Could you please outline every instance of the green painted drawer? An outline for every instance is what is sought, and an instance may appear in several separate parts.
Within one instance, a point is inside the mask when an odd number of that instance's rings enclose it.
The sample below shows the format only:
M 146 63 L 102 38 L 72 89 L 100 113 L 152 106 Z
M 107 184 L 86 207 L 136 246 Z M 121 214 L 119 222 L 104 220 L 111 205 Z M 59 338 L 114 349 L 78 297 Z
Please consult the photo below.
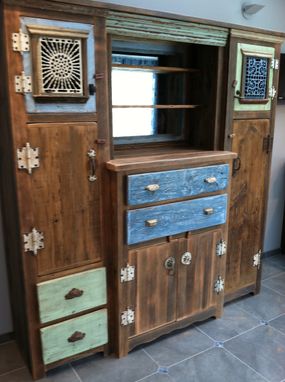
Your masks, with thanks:
M 98 311 L 88 314 L 57 324 L 49 326 L 40 330 L 41 336 L 43 360 L 44 364 L 49 364 L 54 362 L 80 353 L 103 345 L 108 342 L 107 321 L 107 309 L 103 309 Z
M 39 306 L 40 322 L 44 323 L 71 315 L 89 309 L 106 304 L 106 272 L 105 268 L 100 268 L 88 271 L 87 271 L 37 284 L 37 289 Z

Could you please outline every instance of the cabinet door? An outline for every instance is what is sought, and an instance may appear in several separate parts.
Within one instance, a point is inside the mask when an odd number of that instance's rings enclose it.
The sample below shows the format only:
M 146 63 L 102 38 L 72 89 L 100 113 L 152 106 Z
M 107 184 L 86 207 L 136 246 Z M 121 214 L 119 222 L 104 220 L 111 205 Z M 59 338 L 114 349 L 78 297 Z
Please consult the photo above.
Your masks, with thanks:
M 99 241 L 100 237 L 99 179 L 90 182 L 89 177 L 92 167 L 89 162 L 94 159 L 88 157 L 88 151 L 92 149 L 96 150 L 97 123 L 44 123 L 28 125 L 28 136 L 31 147 L 39 147 L 39 168 L 35 169 L 29 177 L 32 193 L 30 210 L 33 214 L 33 226 L 44 234 L 44 248 L 38 251 L 37 258 L 37 268 L 38 274 L 45 274 L 61 270 L 65 268 L 82 265 L 100 260 L 101 254 Z M 18 174 L 19 179 L 30 175 L 23 171 Z M 29 251 L 26 256 L 33 254 Z M 97 171 L 96 176 L 100 178 Z
M 179 262 L 177 296 L 177 319 L 182 319 L 195 314 L 200 313 L 216 305 L 219 297 L 214 290 L 215 283 L 219 275 L 224 280 L 224 265 L 225 261 L 224 256 L 220 257 L 216 256 L 216 246 L 223 237 L 222 230 L 219 229 L 195 234 L 189 237 L 186 241 L 186 254 L 182 252 L 177 258 L 177 264 Z M 187 256 L 187 252 L 191 259 L 190 264 L 186 264 L 183 256 Z
M 237 152 L 239 158 L 238 169 L 234 172 L 232 180 L 232 188 L 229 219 L 229 232 L 227 264 L 227 272 L 226 289 L 227 293 L 233 292 L 237 289 L 256 283 L 257 275 L 257 267 L 253 266 L 253 257 L 262 247 L 262 241 L 265 210 L 265 199 L 266 185 L 268 182 L 268 168 L 269 158 L 264 144 L 269 133 L 270 125 L 270 120 L 236 120 L 233 125 L 233 133 L 235 134 L 233 140 L 232 151 Z
M 166 269 L 166 260 L 175 259 L 177 253 L 183 253 L 185 246 L 184 240 L 174 240 L 169 243 L 161 244 L 129 251 L 129 264 L 135 265 L 136 273 L 136 281 L 130 283 L 131 293 L 131 304 L 135 309 L 135 324 L 130 327 L 131 335 L 137 335 L 161 326 L 167 323 L 175 321 L 176 317 L 176 262 L 172 269 Z

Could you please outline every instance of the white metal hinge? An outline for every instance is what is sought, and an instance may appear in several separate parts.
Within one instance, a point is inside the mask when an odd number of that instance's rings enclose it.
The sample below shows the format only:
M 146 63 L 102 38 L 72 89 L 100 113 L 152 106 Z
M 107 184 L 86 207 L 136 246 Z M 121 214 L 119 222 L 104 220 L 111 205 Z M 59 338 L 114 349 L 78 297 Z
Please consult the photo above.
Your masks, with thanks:
M 16 93 L 31 93 L 32 91 L 32 77 L 30 76 L 26 76 L 24 71 L 23 73 L 22 71 L 21 75 L 19 75 L 15 76 L 15 89 Z
M 225 240 L 220 240 L 216 245 L 216 255 L 218 256 L 222 256 L 226 254 L 227 248 L 227 244 Z
M 268 93 L 270 98 L 274 99 L 276 95 L 277 92 L 275 87 L 273 86 L 269 89 L 269 93 Z
M 23 170 L 21 169 L 25 169 L 27 170 L 29 174 L 31 174 L 33 168 L 38 168 L 40 164 L 39 161 L 39 148 L 32 148 L 29 143 L 26 143 L 26 146 L 21 148 L 17 149 L 18 169 Z
M 135 266 L 130 266 L 128 263 L 127 266 L 123 268 L 121 268 L 120 276 L 121 278 L 121 283 L 131 281 L 135 279 Z
M 12 45 L 13 51 L 22 52 L 26 52 L 30 50 L 30 44 L 29 35 L 22 32 L 21 28 L 19 31 L 19 33 L 12 33 Z
M 218 294 L 224 290 L 224 278 L 223 280 L 221 276 L 218 276 L 218 278 L 215 283 L 214 286 L 214 291 Z
M 271 63 L 271 68 L 277 70 L 279 70 L 279 59 L 272 58 Z
M 261 250 L 259 250 L 258 253 L 253 256 L 253 264 L 252 264 L 253 266 L 258 268 L 259 270 L 261 263 Z
M 127 310 L 122 312 L 121 315 L 121 324 L 122 326 L 126 326 L 132 324 L 134 322 L 135 318 L 135 311 L 129 308 L 127 308 Z
M 26 234 L 23 234 L 24 247 L 24 251 L 27 252 L 31 252 L 36 256 L 39 250 L 44 248 L 44 237 L 43 233 L 36 230 L 36 228 L 33 228 L 31 232 Z

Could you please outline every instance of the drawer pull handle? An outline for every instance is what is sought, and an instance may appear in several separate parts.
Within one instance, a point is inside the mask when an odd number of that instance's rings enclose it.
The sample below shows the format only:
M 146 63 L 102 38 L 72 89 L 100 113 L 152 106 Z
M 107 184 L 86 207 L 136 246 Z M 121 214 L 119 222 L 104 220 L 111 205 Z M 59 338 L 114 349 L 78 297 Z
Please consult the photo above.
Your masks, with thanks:
M 148 185 L 144 188 L 147 190 L 151 192 L 155 192 L 155 191 L 159 190 L 160 187 L 159 184 L 152 184 Z
M 146 226 L 151 227 L 153 227 L 157 225 L 158 221 L 158 219 L 150 219 L 145 221 L 146 225 Z
M 65 296 L 66 301 L 67 300 L 79 297 L 83 295 L 84 291 L 82 290 L 80 290 L 76 288 L 72 288 Z
M 209 184 L 212 184 L 217 182 L 217 178 L 215 177 L 209 177 L 205 179 L 205 182 Z
M 204 211 L 205 214 L 208 215 L 212 215 L 214 213 L 214 209 L 212 208 L 205 208 Z
M 87 153 L 87 155 L 89 159 L 89 169 L 90 175 L 89 173 L 88 180 L 91 182 L 93 182 L 97 180 L 96 171 L 96 152 L 94 149 L 90 149 Z
M 79 331 L 76 331 L 68 338 L 68 342 L 72 343 L 80 340 L 84 339 L 84 338 L 86 335 L 87 334 Z

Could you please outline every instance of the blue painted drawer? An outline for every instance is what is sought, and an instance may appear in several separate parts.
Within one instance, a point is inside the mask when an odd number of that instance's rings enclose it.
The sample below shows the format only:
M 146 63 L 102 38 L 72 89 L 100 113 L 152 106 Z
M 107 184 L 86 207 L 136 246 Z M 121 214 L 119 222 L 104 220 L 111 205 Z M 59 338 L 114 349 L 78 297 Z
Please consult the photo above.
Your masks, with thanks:
M 128 211 L 127 214 L 127 244 L 134 244 L 152 239 L 194 230 L 226 223 L 227 203 L 227 194 L 214 196 L 180 202 Z
M 127 179 L 127 201 L 129 205 L 136 205 L 184 197 L 197 195 L 226 189 L 228 184 L 229 170 L 229 164 L 224 164 L 220 165 L 167 171 L 147 173 L 143 174 L 129 175 Z

